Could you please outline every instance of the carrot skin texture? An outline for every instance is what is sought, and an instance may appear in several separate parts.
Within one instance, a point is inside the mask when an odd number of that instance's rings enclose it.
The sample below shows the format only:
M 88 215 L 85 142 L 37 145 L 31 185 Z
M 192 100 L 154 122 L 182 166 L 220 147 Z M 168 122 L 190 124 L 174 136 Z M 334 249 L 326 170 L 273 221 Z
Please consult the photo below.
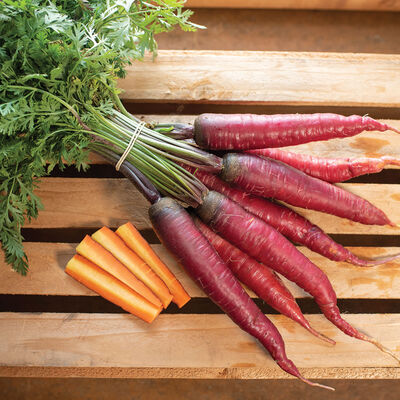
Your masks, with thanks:
M 169 198 L 164 198 L 158 202 L 152 205 L 149 210 L 150 219 L 157 234 L 168 250 L 173 254 L 183 266 L 188 274 L 205 293 L 241 328 L 261 342 L 281 368 L 290 374 L 301 378 L 300 374 L 292 361 L 287 358 L 283 339 L 274 325 L 261 311 L 251 299 L 229 269 L 218 255 L 202 233 L 198 230 L 189 214 L 177 203 Z
M 354 221 L 369 225 L 394 225 L 383 212 L 366 200 L 329 183 L 307 175 L 303 172 L 276 160 L 247 154 L 239 154 L 231 153 L 224 156 L 224 167 L 220 174 L 222 179 L 239 187 L 243 190 L 254 195 L 269 198 L 274 198 L 299 207 L 324 212 Z
M 148 243 L 131 223 L 129 222 L 117 228 L 116 234 L 125 242 L 127 246 L 146 262 L 151 269 L 155 272 L 166 285 L 172 294 L 173 296 L 172 301 L 180 308 L 184 306 L 191 298 L 180 283 L 175 276 L 169 269 L 160 259 Z
M 346 262 L 359 266 L 366 267 L 380 265 L 394 260 L 400 257 L 398 254 L 392 257 L 385 257 L 377 259 L 363 259 L 358 257 L 350 251 L 335 241 L 318 227 L 296 212 L 285 206 L 260 197 L 249 194 L 237 188 L 231 186 L 217 176 L 194 168 L 187 167 L 187 169 L 206 185 L 210 189 L 222 194 L 241 205 L 245 210 L 255 215 L 274 228 L 280 233 L 295 243 L 301 244 L 333 261 Z
M 107 227 L 104 227 L 92 234 L 92 238 L 107 250 L 127 268 L 155 294 L 161 301 L 164 308 L 167 308 L 172 299 L 172 295 L 164 283 L 151 269 L 146 263 L 131 250 L 127 247 L 120 237 Z
M 400 165 L 400 160 L 389 156 L 385 156 L 378 158 L 369 158 L 365 157 L 355 158 L 326 158 L 303 154 L 299 154 L 284 150 L 272 148 L 262 148 L 264 149 L 247 150 L 246 153 L 274 159 L 282 162 L 302 171 L 308 175 L 315 177 L 328 182 L 334 183 L 343 182 L 356 177 L 368 174 L 381 172 L 386 165 Z
M 204 223 L 208 225 L 228 241 L 258 261 L 266 265 L 295 283 L 307 292 L 312 295 L 326 317 L 347 335 L 361 339 L 361 334 L 341 317 L 337 304 L 337 299 L 334 290 L 325 273 L 300 252 L 295 246 L 273 228 L 269 226 L 260 219 L 244 210 L 241 206 L 216 192 L 210 191 L 196 211 Z
M 347 117 L 330 113 L 314 114 L 286 114 L 266 115 L 244 114 L 202 114 L 196 118 L 194 125 L 194 137 L 197 144 L 204 149 L 219 150 L 244 150 L 271 147 L 282 147 L 317 141 L 353 136 L 365 131 L 384 131 L 388 130 L 399 131 L 385 124 L 366 116 L 362 117 L 355 115 Z
M 68 263 L 66 267 L 65 272 L 78 281 L 90 289 L 94 291 L 106 299 L 119 306 L 130 313 L 150 323 L 159 315 L 161 308 L 156 306 L 145 298 L 99 267 L 83 257 L 79 255 L 75 255 Z
M 335 344 L 335 342 L 313 329 L 301 311 L 296 301 L 293 296 L 276 273 L 269 268 L 261 264 L 219 236 L 198 219 L 196 218 L 195 223 L 198 228 L 208 240 L 225 263 L 231 270 L 236 277 L 256 294 L 260 298 L 280 313 L 286 316 L 301 325 L 312 334 L 321 339 L 331 344 Z
M 95 241 L 87 234 L 76 249 L 77 253 L 84 257 L 118 279 L 132 289 L 158 307 L 162 307 L 161 301 L 154 294 L 144 283 L 139 280 L 121 263 L 108 251 Z

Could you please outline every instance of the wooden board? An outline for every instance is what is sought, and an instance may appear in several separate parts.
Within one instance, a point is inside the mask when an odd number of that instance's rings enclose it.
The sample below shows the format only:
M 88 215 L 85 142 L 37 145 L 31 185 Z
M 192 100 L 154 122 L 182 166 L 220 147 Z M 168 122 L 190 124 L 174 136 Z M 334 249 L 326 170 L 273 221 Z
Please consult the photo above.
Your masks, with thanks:
M 183 375 L 193 378 L 276 378 L 287 377 L 266 353 L 250 336 L 239 329 L 225 315 L 161 315 L 151 326 L 128 315 L 96 314 L 33 314 L 5 313 L 0 315 L 0 375 L 10 374 L 14 376 L 23 375 L 26 367 L 57 368 L 59 376 L 75 376 L 80 369 L 85 368 L 85 376 L 92 376 L 98 368 L 108 369 L 108 377 L 120 377 L 130 367 L 130 377 L 160 377 L 177 378 Z M 339 372 L 335 377 L 343 377 L 343 370 L 355 370 L 355 375 L 363 378 L 361 370 L 379 370 L 383 368 L 396 367 L 396 361 L 376 349 L 373 345 L 350 338 L 339 331 L 319 315 L 309 315 L 310 322 L 322 332 L 337 341 L 336 347 L 326 345 L 283 316 L 269 316 L 278 327 L 286 343 L 287 354 L 304 372 L 307 377 L 318 373 L 318 379 L 332 378 L 332 369 Z M 383 344 L 399 355 L 398 328 L 400 321 L 400 315 L 360 315 L 345 315 L 348 321 L 364 332 L 379 339 Z M 400 377 L 400 370 L 392 368 L 395 377 Z M 323 374 L 328 370 L 328 376 Z
M 118 84 L 124 91 L 122 99 L 149 102 L 194 102 L 255 104 L 308 105 L 320 105 L 400 107 L 400 55 L 343 54 L 339 53 L 256 52 L 236 51 L 229 52 L 217 51 L 166 51 L 160 51 L 155 62 L 149 57 L 142 63 L 136 63 L 128 68 L 127 77 Z
M 236 327 L 225 315 L 197 314 L 163 314 L 150 326 L 127 314 L 58 314 L 0 313 L 0 376 L 22 376 L 170 378 L 224 378 L 245 379 L 287 378 L 260 346 L 249 336 Z M 214 103 L 273 105 L 358 106 L 367 111 L 369 107 L 400 107 L 400 55 L 390 55 L 260 52 L 162 51 L 154 64 L 148 59 L 131 67 L 126 80 L 119 82 L 126 90 L 124 100 L 134 102 L 207 103 L 212 113 Z M 126 179 L 76 178 L 45 178 L 38 192 L 47 208 L 29 228 L 97 228 L 103 225 L 116 226 L 131 219 L 140 229 L 150 228 L 146 203 Z M 400 379 L 400 370 L 394 361 L 367 343 L 357 341 L 341 333 L 320 315 L 310 315 L 309 319 L 315 327 L 339 342 L 334 348 L 327 346 L 284 317 L 270 316 L 285 338 L 289 355 L 309 378 L 373 378 Z M 26 243 L 32 269 L 26 278 L 20 277 L 1 264 L 0 294 L 76 296 L 92 296 L 96 295 L 67 276 L 62 269 L 74 252 L 75 244 L 57 243 Z M 394 262 L 379 268 L 363 269 L 340 263 L 331 262 L 303 248 L 300 249 L 327 273 L 341 299 L 400 299 L 400 262 Z M 337 157 L 393 155 L 399 156 L 400 136 L 391 132 L 381 133 L 373 132 L 346 139 L 293 147 L 294 151 Z M 374 336 L 395 352 L 400 353 L 398 335 L 400 314 L 358 314 L 344 316 L 359 329 Z M 395 223 L 400 223 L 400 184 L 342 184 L 345 188 L 368 199 L 386 212 Z M 369 227 L 310 211 L 301 212 L 330 233 L 399 236 L 400 229 L 385 227 Z M 200 299 L 204 296 L 160 245 L 154 245 L 156 250 L 181 280 L 191 295 Z M 400 247 L 354 248 L 358 254 L 373 257 L 400 252 Z M 161 121 L 192 122 L 194 116 L 145 116 Z M 288 285 L 297 298 L 308 296 L 293 285 Z M 393 121 L 394 126 L 400 127 L 400 121 Z
M 379 0 L 337 0 L 333 1 L 315 0 L 249 0 L 245 1 L 239 0 L 188 0 L 184 5 L 188 8 L 234 8 L 275 9 L 306 9 L 329 10 L 351 10 L 374 11 L 400 11 L 400 1 L 396 0 L 391 1 Z
M 124 179 L 74 178 L 44 178 L 40 187 L 36 192 L 42 200 L 45 208 L 40 212 L 39 217 L 26 226 L 37 228 L 84 227 L 100 227 L 104 225 L 116 227 L 130 220 L 139 230 L 152 227 L 147 215 L 148 204 L 128 180 Z M 368 200 L 386 212 L 395 223 L 400 224 L 400 185 L 394 184 L 340 184 L 340 186 Z M 400 235 L 400 228 L 388 226 L 377 226 L 371 227 L 336 217 L 308 210 L 301 210 L 301 213 L 329 233 Z
M 68 261 L 75 253 L 76 244 L 54 243 L 26 243 L 25 248 L 29 257 L 30 271 L 26 277 L 22 277 L 14 272 L 0 259 L 1 278 L 0 283 L 0 294 L 60 295 L 76 295 L 95 296 L 97 295 L 64 273 L 64 268 Z M 395 261 L 376 268 L 364 268 L 356 267 L 346 263 L 339 263 L 331 261 L 303 247 L 298 248 L 328 275 L 339 298 L 400 299 L 400 260 Z M 154 249 L 182 283 L 192 297 L 205 297 L 204 293 L 198 288 L 177 263 L 170 253 L 161 245 L 152 245 Z M 390 254 L 400 254 L 400 248 L 372 248 L 350 248 L 357 254 L 373 258 L 380 257 Z M 292 283 L 283 278 L 287 286 L 298 299 L 310 296 Z M 251 296 L 255 297 L 251 291 Z

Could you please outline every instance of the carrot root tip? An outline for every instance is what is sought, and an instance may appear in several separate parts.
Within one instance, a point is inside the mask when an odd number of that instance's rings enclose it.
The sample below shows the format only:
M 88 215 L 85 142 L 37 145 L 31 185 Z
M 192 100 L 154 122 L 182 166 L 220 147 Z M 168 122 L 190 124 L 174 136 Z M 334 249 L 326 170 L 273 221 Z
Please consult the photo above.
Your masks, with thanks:
M 400 364 L 400 358 L 396 355 L 390 350 L 385 347 L 375 339 L 370 337 L 366 335 L 361 335 L 363 336 L 363 340 L 367 341 L 374 345 L 380 350 L 385 353 L 389 355 L 393 358 Z
M 384 156 L 380 159 L 383 161 L 384 165 L 384 166 L 389 165 L 393 165 L 400 166 L 400 159 L 390 156 Z
M 336 345 L 336 342 L 332 339 L 321 333 L 317 331 L 310 326 L 306 329 L 312 334 L 320 339 L 333 346 L 334 345 Z
M 305 383 L 311 386 L 318 387 L 328 390 L 333 391 L 335 391 L 335 388 L 325 385 L 317 383 L 310 381 L 302 376 L 300 375 L 299 374 L 298 378 Z
M 391 126 L 388 126 L 388 128 L 394 132 L 399 133 L 400 133 L 400 130 Z

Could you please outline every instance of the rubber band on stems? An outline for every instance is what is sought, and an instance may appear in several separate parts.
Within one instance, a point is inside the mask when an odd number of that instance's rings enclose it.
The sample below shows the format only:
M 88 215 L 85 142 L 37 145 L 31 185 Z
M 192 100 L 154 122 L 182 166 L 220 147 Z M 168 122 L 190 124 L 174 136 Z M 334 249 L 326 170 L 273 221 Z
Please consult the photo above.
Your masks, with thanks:
M 140 122 L 142 123 L 138 124 L 135 130 L 132 135 L 127 147 L 116 164 L 115 168 L 118 172 L 122 164 L 132 149 L 137 139 L 145 126 L 145 122 Z

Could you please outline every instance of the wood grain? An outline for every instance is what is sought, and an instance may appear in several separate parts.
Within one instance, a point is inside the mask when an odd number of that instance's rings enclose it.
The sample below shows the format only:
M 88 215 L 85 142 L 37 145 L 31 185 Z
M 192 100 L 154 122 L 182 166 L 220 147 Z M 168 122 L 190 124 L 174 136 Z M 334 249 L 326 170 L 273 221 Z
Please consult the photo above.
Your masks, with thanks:
M 255 104 L 367 106 L 400 107 L 400 55 L 345 54 L 341 53 L 256 52 L 238 51 L 227 52 L 221 51 L 180 51 L 167 50 L 160 51 L 156 60 L 147 57 L 143 63 L 136 63 L 128 68 L 127 77 L 118 84 L 125 91 L 122 96 L 125 100 L 149 102 L 194 102 Z
M 315 0 L 281 0 L 277 1 L 271 0 L 249 0 L 245 1 L 239 0 L 187 0 L 185 6 L 189 8 L 231 8 L 264 9 L 294 9 L 339 10 L 383 11 L 400 11 L 400 1 L 396 0 L 391 1 L 379 0 L 337 0 L 333 1 Z
M 104 225 L 116 227 L 128 221 L 132 221 L 138 229 L 144 229 L 152 227 L 147 214 L 148 204 L 128 180 L 124 179 L 73 178 L 44 178 L 40 187 L 36 192 L 42 200 L 45 208 L 39 213 L 39 217 L 26 226 L 37 228 L 86 227 L 100 227 Z M 400 184 L 339 184 L 344 188 L 368 200 L 381 209 L 396 223 L 400 224 Z M 329 233 L 400 235 L 400 229 L 388 226 L 368 226 L 314 211 L 301 210 L 301 213 Z
M 147 371 L 148 377 L 157 377 L 164 372 L 164 377 L 181 377 L 180 373 L 186 370 L 190 372 L 190 377 L 196 377 L 196 372 L 204 377 L 225 378 L 255 378 L 262 370 L 260 378 L 286 377 L 269 356 L 251 337 L 239 329 L 224 315 L 160 315 L 151 326 L 129 315 L 107 314 L 36 314 L 2 313 L 0 317 L 0 364 L 3 368 L 32 366 L 45 368 L 52 367 L 72 369 L 86 368 L 89 375 L 92 369 L 101 368 L 121 369 L 132 368 L 132 375 L 137 367 L 141 371 Z M 322 371 L 331 369 L 393 368 L 398 376 L 396 361 L 379 351 L 369 343 L 358 341 L 345 335 L 334 327 L 320 315 L 309 315 L 310 323 L 338 342 L 334 347 L 327 346 L 283 316 L 270 315 L 272 322 L 277 325 L 285 341 L 288 355 L 308 375 L 317 367 L 320 379 L 327 378 Z M 347 320 L 362 331 L 377 338 L 386 346 L 399 355 L 400 349 L 398 335 L 400 314 L 374 315 L 346 315 Z
M 27 277 L 22 277 L 11 270 L 4 262 L 0 259 L 0 294 L 58 295 L 96 296 L 96 294 L 74 280 L 63 272 L 68 261 L 75 253 L 76 244 L 54 243 L 25 243 L 25 248 L 29 257 L 30 269 Z M 392 262 L 376 268 L 362 268 L 349 265 L 351 264 L 333 262 L 303 247 L 298 248 L 328 275 L 339 298 L 390 299 L 400 299 L 400 260 Z M 161 245 L 152 245 L 154 249 L 177 277 L 192 297 L 205 297 L 204 293 L 199 289 L 177 263 L 170 253 Z M 394 248 L 362 248 L 350 248 L 361 256 L 375 258 L 390 254 L 400 254 L 400 247 Z M 310 296 L 292 283 L 283 278 L 287 286 L 297 299 Z M 256 296 L 249 290 L 251 297 Z
M 0 377 L 19 378 L 17 377 L 32 378 L 113 378 L 154 379 L 227 379 L 231 380 L 256 379 L 294 379 L 279 369 L 267 368 L 244 367 L 222 368 L 158 368 L 145 368 L 107 367 L 37 367 L 33 366 L 27 367 L 15 366 L 17 367 L 0 366 Z M 362 367 L 353 368 L 349 367 L 319 368 L 301 368 L 302 375 L 309 379 L 317 380 L 321 379 L 368 380 L 384 379 L 385 380 L 396 380 L 400 379 L 400 369 L 395 367 Z

